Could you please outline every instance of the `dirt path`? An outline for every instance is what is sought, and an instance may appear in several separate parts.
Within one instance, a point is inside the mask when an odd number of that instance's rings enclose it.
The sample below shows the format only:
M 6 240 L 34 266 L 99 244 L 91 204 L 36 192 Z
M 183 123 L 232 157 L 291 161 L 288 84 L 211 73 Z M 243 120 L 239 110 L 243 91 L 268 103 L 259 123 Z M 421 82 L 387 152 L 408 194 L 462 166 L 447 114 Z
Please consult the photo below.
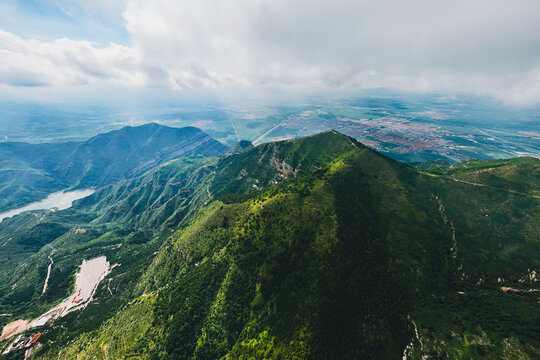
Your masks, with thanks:
M 502 285 L 501 290 L 505 292 L 520 293 L 535 292 L 539 290 L 537 289 L 518 289 L 510 287 L 506 287 L 503 286 Z
M 48 266 L 47 274 L 42 292 L 41 296 L 43 296 L 45 294 L 50 276 L 52 266 L 54 263 L 52 256 L 54 254 L 55 250 L 54 247 L 53 249 L 49 255 L 48 256 L 50 263 Z
M 408 320 L 413 324 L 414 328 L 416 341 L 420 344 L 421 358 L 421 360 L 427 360 L 428 356 L 427 355 L 423 355 L 424 351 L 424 345 L 421 337 L 418 330 L 416 323 L 408 315 Z M 407 360 L 408 358 L 408 352 L 413 351 L 414 345 L 414 338 L 406 347 L 403 352 L 402 356 L 402 360 Z
M 516 191 L 503 189 L 496 187 L 484 184 L 471 182 L 459 179 L 452 177 L 448 177 L 448 179 L 453 180 L 453 181 L 480 187 L 484 187 L 510 193 L 529 197 L 536 198 L 540 199 L 540 196 L 519 192 Z
M 109 280 L 107 286 L 109 292 L 112 297 L 113 295 L 113 294 L 110 288 L 110 284 L 112 280 L 112 278 L 109 278 Z
M 0 248 L 1 248 L 7 245 L 12 239 L 13 238 L 9 238 L 7 241 L 2 244 L 2 246 L 0 246 Z

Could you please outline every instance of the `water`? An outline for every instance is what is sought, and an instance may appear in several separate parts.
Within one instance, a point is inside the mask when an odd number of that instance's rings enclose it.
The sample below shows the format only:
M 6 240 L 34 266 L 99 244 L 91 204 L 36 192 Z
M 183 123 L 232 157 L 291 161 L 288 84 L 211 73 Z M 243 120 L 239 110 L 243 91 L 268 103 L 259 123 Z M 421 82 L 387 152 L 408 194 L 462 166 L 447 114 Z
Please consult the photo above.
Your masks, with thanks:
M 73 201 L 86 197 L 95 192 L 95 189 L 79 189 L 81 190 L 65 191 L 61 191 L 50 194 L 48 197 L 42 200 L 35 202 L 29 204 L 20 208 L 7 211 L 0 214 L 0 222 L 5 218 L 8 218 L 26 211 L 35 210 L 52 209 L 63 210 L 72 206 Z

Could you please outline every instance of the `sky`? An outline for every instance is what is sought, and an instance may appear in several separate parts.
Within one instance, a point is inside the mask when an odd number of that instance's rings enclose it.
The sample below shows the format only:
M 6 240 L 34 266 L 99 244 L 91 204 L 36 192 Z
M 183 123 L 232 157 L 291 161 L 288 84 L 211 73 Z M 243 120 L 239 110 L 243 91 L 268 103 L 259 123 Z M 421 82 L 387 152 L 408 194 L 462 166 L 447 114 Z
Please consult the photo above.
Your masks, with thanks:
M 540 106 L 540 1 L 536 0 L 377 0 L 195 0 L 0 0 L 0 98 L 46 99 L 85 96 L 104 101 L 113 93 L 156 92 L 182 95 L 189 92 L 258 93 L 273 89 L 283 92 L 347 92 L 363 89 L 383 87 L 416 92 L 465 93 L 489 96 L 506 105 L 521 107 Z

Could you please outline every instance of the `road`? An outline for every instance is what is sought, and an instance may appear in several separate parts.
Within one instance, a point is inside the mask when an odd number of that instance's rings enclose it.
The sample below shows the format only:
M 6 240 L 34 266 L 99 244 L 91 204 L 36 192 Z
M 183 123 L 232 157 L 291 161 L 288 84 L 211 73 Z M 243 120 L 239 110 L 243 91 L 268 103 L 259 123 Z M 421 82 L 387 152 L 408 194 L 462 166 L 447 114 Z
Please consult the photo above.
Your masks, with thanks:
M 258 137 L 253 141 L 253 145 L 255 145 L 259 143 L 267 136 L 272 132 L 281 126 L 286 124 L 285 122 L 282 122 L 275 124 L 273 127 Z
M 232 125 L 234 129 L 236 136 L 239 142 L 240 142 L 240 137 L 239 137 L 237 129 L 235 125 L 234 120 L 231 120 Z

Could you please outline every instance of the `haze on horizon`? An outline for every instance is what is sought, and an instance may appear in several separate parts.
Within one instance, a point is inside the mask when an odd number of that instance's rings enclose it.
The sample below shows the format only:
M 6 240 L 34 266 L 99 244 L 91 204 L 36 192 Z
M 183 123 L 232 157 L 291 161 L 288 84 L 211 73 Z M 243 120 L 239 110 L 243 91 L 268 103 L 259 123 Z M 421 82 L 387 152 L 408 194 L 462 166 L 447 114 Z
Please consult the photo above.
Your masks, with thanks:
M 5 99 L 40 100 L 59 100 L 89 97 L 104 101 L 114 92 L 139 92 L 181 97 L 186 94 L 241 93 L 257 94 L 275 90 L 283 93 L 333 92 L 338 93 L 380 87 L 419 92 L 466 93 L 491 97 L 505 105 L 524 107 L 540 106 L 540 2 L 533 0 L 504 1 L 500 0 L 460 0 L 449 2 L 421 0 L 360 1 L 346 0 L 329 1 L 241 0 L 222 1 L 124 0 L 113 1 L 51 0 L 1 0 L 0 5 L 0 97 Z

